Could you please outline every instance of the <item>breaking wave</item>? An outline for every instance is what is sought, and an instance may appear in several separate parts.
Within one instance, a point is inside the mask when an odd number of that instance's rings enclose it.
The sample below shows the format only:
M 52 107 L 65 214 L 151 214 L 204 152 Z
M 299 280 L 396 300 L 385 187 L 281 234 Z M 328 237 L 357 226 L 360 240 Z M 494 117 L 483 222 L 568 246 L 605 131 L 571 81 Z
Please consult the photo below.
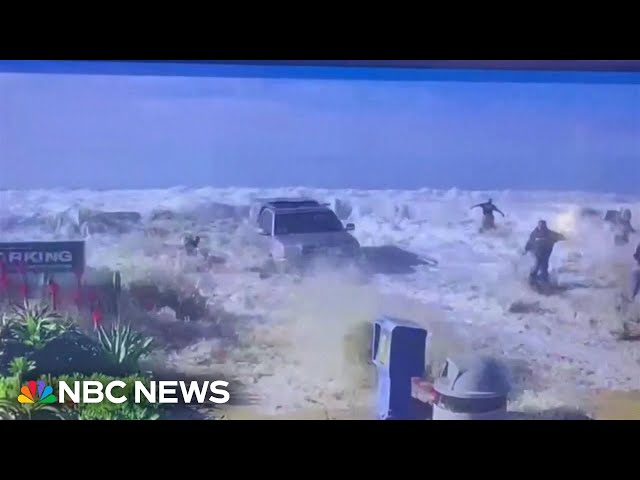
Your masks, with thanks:
M 640 387 L 636 373 L 638 354 L 630 347 L 615 342 L 609 331 L 615 322 L 615 297 L 628 279 L 632 245 L 615 248 L 597 213 L 608 209 L 631 208 L 635 220 L 640 218 L 640 202 L 632 197 L 571 192 L 473 192 L 454 190 L 370 191 L 297 188 L 279 189 L 176 189 L 131 191 L 0 191 L 0 240 L 85 239 L 90 268 L 121 269 L 126 283 L 146 279 L 159 284 L 178 277 L 199 292 L 211 306 L 245 319 L 225 326 L 236 330 L 232 344 L 221 338 L 193 337 L 191 344 L 172 349 L 168 362 L 185 371 L 221 369 L 249 385 L 265 411 L 273 413 L 309 408 L 342 409 L 371 405 L 372 375 L 366 360 L 366 326 L 373 316 L 390 312 L 421 322 L 434 332 L 436 361 L 450 352 L 471 350 L 499 355 L 515 370 L 516 393 L 534 390 L 553 397 L 569 398 L 582 389 L 608 388 L 631 389 Z M 310 196 L 330 203 L 342 221 L 356 223 L 355 235 L 377 265 L 364 279 L 343 268 L 324 268 L 308 279 L 262 275 L 259 268 L 262 260 L 252 243 L 252 231 L 246 220 L 252 199 L 272 196 Z M 524 281 L 530 261 L 520 252 L 538 219 L 546 219 L 551 227 L 566 234 L 570 240 L 557 246 L 551 265 L 553 276 L 571 287 L 560 296 L 542 298 L 529 290 Z M 479 212 L 469 207 L 490 198 L 507 214 L 493 234 L 479 234 Z M 204 267 L 181 253 L 181 239 L 186 233 L 199 234 L 212 262 Z M 224 360 L 211 362 L 212 352 L 225 351 Z

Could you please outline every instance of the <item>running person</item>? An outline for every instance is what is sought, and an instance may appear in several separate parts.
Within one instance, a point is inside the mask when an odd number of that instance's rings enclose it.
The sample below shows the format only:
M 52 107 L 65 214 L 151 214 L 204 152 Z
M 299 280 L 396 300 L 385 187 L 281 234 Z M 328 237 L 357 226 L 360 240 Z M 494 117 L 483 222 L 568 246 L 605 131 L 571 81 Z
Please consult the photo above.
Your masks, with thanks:
M 490 199 L 486 202 L 482 203 L 472 206 L 471 209 L 477 208 L 481 208 L 483 213 L 483 218 L 481 231 L 488 230 L 496 228 L 495 221 L 494 212 L 498 212 L 504 217 L 505 217 L 504 213 L 498 208 L 493 203 L 492 199 Z
M 525 253 L 532 252 L 535 258 L 535 262 L 532 268 L 529 276 L 529 280 L 534 283 L 540 282 L 549 283 L 549 275 L 548 271 L 549 265 L 549 260 L 556 242 L 567 240 L 563 235 L 548 228 L 546 221 L 540 220 L 537 226 L 530 235 L 529 239 L 525 247 Z

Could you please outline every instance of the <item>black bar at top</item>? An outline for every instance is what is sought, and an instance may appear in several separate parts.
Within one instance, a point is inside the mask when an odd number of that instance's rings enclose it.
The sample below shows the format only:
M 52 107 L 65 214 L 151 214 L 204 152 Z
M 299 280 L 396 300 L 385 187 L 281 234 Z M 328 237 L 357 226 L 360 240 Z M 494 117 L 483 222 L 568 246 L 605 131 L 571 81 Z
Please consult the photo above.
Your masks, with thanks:
M 640 72 L 640 60 L 175 60 L 171 63 L 216 64 L 294 66 L 343 67 L 380 68 L 446 69 L 500 70 L 553 71 L 584 71 L 607 72 Z M 159 60 L 152 60 L 149 62 L 168 62 Z

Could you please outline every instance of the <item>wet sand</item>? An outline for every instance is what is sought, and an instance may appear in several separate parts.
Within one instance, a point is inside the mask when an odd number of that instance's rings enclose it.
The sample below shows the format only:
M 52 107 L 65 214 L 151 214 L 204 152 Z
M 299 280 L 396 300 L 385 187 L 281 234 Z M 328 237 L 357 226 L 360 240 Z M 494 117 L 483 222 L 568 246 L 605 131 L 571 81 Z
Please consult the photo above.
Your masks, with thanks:
M 597 420 L 640 420 L 640 391 L 604 391 L 597 395 L 594 401 L 594 418 Z
M 255 408 L 242 406 L 236 407 L 228 407 L 220 412 L 224 419 L 229 420 L 374 420 L 375 416 L 372 412 L 365 409 L 355 409 L 352 411 L 338 410 L 330 411 L 319 408 L 310 408 L 294 412 L 284 412 L 281 414 L 265 414 Z

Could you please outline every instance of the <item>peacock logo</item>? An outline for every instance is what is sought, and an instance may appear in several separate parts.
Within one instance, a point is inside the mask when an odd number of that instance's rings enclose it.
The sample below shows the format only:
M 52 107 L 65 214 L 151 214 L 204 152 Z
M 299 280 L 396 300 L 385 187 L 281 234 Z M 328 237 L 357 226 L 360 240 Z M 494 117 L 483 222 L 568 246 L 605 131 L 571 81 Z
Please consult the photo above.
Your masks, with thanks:
M 23 385 L 20 391 L 21 393 L 17 399 L 20 404 L 32 404 L 43 403 L 48 404 L 57 402 L 56 396 L 53 393 L 53 388 L 49 386 L 43 381 L 29 381 L 27 385 Z

